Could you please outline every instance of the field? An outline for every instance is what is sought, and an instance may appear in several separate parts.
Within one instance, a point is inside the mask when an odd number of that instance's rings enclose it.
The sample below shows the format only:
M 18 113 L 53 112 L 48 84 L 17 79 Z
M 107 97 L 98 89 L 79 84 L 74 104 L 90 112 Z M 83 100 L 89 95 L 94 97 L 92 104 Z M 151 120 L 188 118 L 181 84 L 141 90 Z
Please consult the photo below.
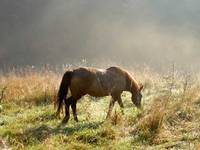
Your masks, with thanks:
M 96 150 L 106 149 L 120 150 L 131 149 L 200 149 L 200 93 L 200 75 L 192 73 L 185 73 L 177 71 L 174 67 L 168 69 L 165 73 L 158 73 L 147 68 L 140 70 L 128 69 L 137 79 L 142 82 L 144 86 L 142 103 L 143 109 L 139 110 L 132 104 L 130 92 L 123 92 L 122 97 L 125 107 L 123 112 L 116 102 L 110 121 L 105 119 L 109 103 L 111 97 L 95 98 L 86 96 L 80 100 L 77 107 L 79 122 L 77 123 L 74 121 L 72 116 L 67 125 L 59 126 L 62 120 L 54 117 L 55 111 L 54 104 L 62 73 L 57 73 L 48 69 L 35 70 L 31 68 L 12 70 L 6 73 L 1 72 L 0 79 L 0 149 L 14 149 L 55 150 L 71 149 L 79 150 L 98 149 Z

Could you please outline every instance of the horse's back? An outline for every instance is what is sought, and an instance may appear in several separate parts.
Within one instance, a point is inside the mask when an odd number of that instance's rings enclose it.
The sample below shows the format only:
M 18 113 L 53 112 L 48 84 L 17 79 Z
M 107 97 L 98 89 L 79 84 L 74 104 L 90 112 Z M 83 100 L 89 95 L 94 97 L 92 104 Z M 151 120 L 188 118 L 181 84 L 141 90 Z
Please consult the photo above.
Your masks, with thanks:
M 103 70 L 101 70 L 93 68 L 86 67 L 83 67 L 73 70 L 73 76 L 71 80 L 71 84 L 70 88 L 73 95 L 74 92 L 74 95 L 78 95 L 82 96 L 83 95 L 88 94 L 92 96 L 97 96 L 106 95 L 105 91 L 103 91 L 101 85 L 99 81 L 100 74 L 103 74 Z
M 85 67 L 81 67 L 81 68 L 74 69 L 73 71 L 73 75 L 71 81 L 72 83 L 70 84 L 77 84 L 77 86 L 82 86 L 86 87 L 90 85 L 91 85 L 91 84 L 95 78 L 95 72 L 91 69 Z
M 71 91 L 73 95 L 73 93 L 76 95 L 83 95 L 88 94 L 92 96 L 96 96 L 96 97 L 109 95 L 111 93 L 117 91 L 117 92 L 122 91 L 123 91 L 126 85 L 125 73 L 124 72 L 121 68 L 117 67 L 111 67 L 107 69 L 100 69 L 85 67 L 80 67 L 82 68 L 74 69 L 73 71 L 73 75 L 71 81 Z

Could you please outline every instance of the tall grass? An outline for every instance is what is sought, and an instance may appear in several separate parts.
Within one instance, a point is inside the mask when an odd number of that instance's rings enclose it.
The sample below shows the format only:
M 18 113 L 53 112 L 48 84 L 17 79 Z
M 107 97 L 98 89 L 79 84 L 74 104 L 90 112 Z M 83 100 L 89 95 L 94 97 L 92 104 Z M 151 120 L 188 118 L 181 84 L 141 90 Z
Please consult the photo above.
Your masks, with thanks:
M 130 94 L 124 92 L 122 96 L 125 106 L 122 114 L 120 108 L 116 105 L 109 121 L 105 121 L 106 112 L 107 112 L 110 97 L 105 97 L 100 99 L 96 99 L 86 96 L 78 103 L 78 115 L 80 122 L 76 123 L 70 120 L 66 127 L 60 128 L 57 127 L 61 120 L 58 120 L 53 117 L 54 112 L 53 105 L 56 99 L 56 96 L 62 74 L 59 74 L 48 69 L 44 69 L 39 71 L 31 68 L 11 71 L 0 75 L 0 141 L 6 141 L 7 145 L 15 149 L 108 149 L 115 149 L 148 148 L 162 149 L 165 148 L 173 148 L 188 149 L 188 144 L 192 148 L 199 147 L 200 131 L 199 125 L 200 117 L 200 75 L 196 74 L 189 74 L 181 73 L 173 67 L 165 74 L 155 72 L 147 68 L 143 70 L 133 70 L 132 72 L 137 80 L 141 81 L 145 87 L 143 91 L 142 110 L 137 110 L 133 105 L 130 99 Z
M 51 102 L 55 97 L 57 90 L 60 78 L 61 77 L 57 74 L 56 74 L 49 70 L 46 70 L 38 71 L 30 69 L 26 69 L 26 70 L 20 71 L 16 71 L 16 70 L 12 71 L 0 76 L 0 90 L 2 94 L 1 103 L 11 102 L 20 103 L 34 103 L 36 104 L 42 102 Z

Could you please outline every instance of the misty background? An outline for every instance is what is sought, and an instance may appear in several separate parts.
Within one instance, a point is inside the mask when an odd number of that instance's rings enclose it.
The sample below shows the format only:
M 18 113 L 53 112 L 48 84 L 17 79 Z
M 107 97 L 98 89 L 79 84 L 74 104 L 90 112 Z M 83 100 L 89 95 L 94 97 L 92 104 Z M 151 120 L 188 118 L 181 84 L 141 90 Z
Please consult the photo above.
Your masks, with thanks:
M 200 0 L 119 0 L 0 0 L 0 68 L 7 66 L 41 65 L 46 64 L 55 65 L 71 63 L 85 59 L 90 63 L 98 63 L 115 62 L 127 65 L 141 65 L 146 64 L 155 67 L 173 62 L 179 65 L 186 66 L 199 67 L 200 51 Z

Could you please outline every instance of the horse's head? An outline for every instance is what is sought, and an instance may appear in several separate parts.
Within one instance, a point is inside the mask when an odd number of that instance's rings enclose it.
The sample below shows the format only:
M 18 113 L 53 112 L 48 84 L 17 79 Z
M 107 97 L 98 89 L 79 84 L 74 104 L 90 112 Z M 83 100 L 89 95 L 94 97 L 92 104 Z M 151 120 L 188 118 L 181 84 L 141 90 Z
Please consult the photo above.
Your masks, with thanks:
M 136 107 L 140 109 L 141 107 L 141 102 L 142 96 L 141 91 L 143 88 L 142 84 L 139 89 L 136 91 L 132 92 L 132 101 L 135 105 Z

